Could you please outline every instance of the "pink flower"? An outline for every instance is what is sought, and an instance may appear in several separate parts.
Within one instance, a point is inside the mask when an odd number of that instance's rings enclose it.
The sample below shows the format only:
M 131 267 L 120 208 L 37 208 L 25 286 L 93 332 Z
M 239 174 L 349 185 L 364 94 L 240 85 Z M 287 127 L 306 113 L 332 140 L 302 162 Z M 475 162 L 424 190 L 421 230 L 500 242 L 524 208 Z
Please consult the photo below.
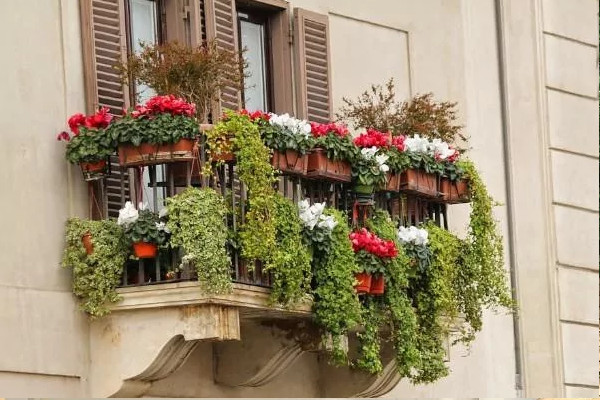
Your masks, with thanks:
M 66 142 L 70 141 L 70 135 L 65 130 L 57 135 L 57 140 L 60 141 L 66 141 Z

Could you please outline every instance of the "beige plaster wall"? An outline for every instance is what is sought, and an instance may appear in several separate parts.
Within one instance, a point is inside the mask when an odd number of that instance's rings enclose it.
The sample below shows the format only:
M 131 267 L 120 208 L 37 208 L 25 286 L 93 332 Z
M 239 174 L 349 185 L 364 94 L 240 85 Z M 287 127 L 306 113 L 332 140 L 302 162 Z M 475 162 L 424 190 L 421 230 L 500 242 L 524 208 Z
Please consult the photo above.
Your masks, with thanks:
M 69 215 L 82 214 L 84 205 L 82 187 L 76 170 L 69 167 L 64 158 L 64 147 L 54 138 L 63 129 L 68 115 L 84 108 L 78 6 L 76 1 L 42 0 L 3 1 L 0 16 L 0 109 L 0 159 L 4 160 L 0 173 L 0 204 L 5 228 L 0 235 L 0 371 L 0 392 L 5 396 L 84 396 L 87 353 L 87 320 L 79 311 L 70 290 L 69 274 L 59 266 L 64 234 L 64 222 Z

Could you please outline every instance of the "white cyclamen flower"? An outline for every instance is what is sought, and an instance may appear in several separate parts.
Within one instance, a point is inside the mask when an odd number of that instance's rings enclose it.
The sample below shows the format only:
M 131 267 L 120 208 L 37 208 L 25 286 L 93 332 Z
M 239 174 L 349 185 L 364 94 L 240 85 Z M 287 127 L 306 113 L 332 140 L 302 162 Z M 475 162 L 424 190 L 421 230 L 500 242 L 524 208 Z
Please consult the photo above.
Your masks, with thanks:
M 374 146 L 373 147 L 361 149 L 361 154 L 364 158 L 369 160 L 374 158 L 375 157 L 378 150 L 378 148 Z
M 337 222 L 333 216 L 329 216 L 321 215 L 319 220 L 318 227 L 327 229 L 327 230 L 331 231 L 336 227 L 338 223 Z
M 404 142 L 405 147 L 406 151 L 414 152 L 419 153 L 429 153 L 430 149 L 430 144 L 428 138 L 421 138 L 417 133 L 412 137 L 407 137 Z
M 413 243 L 416 245 L 426 245 L 428 242 L 428 232 L 424 229 L 411 226 L 407 228 L 400 226 L 397 233 L 399 241 L 403 243 Z
M 389 157 L 389 156 L 384 154 L 380 154 L 375 156 L 376 162 L 378 163 L 379 167 L 382 172 L 388 172 L 389 170 L 389 166 L 386 164 L 385 164 Z
M 300 211 L 299 216 L 304 225 L 311 230 L 315 227 L 324 216 L 322 214 L 326 205 L 325 202 L 309 205 L 309 201 L 305 199 L 298 203 L 299 211 Z
M 164 222 L 156 222 L 155 224 L 157 229 L 160 231 L 163 231 L 167 233 L 171 233 Z
M 415 245 L 426 245 L 428 242 L 428 231 L 424 229 L 417 229 L 416 236 L 414 241 Z
M 118 225 L 126 227 L 136 222 L 139 217 L 139 213 L 137 209 L 133 205 L 130 201 L 126 201 L 124 208 L 119 211 L 119 216 L 117 221 Z
M 309 201 L 306 199 L 299 201 L 298 203 L 298 207 L 300 211 L 300 212 L 304 212 L 305 210 L 309 209 L 310 205 Z

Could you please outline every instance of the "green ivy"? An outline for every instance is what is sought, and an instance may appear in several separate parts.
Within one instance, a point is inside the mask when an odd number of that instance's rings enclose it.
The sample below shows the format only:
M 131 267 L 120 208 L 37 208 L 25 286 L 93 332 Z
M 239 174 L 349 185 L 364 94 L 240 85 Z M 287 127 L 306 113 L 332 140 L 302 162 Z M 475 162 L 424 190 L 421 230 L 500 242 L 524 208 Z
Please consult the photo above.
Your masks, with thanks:
M 275 222 L 277 246 L 272 255 L 267 259 L 265 270 L 272 273 L 272 281 L 271 302 L 288 306 L 293 305 L 306 298 L 310 291 L 311 273 L 311 257 L 308 249 L 303 242 L 302 233 L 302 224 L 299 218 L 297 206 L 288 199 L 276 194 L 274 218 Z
M 313 265 L 315 286 L 313 308 L 315 321 L 320 325 L 324 332 L 323 341 L 331 340 L 331 359 L 333 363 L 340 365 L 348 363 L 347 351 L 342 344 L 342 337 L 347 334 L 349 329 L 355 326 L 360 320 L 361 308 L 354 287 L 354 274 L 359 271 L 349 237 L 350 230 L 345 217 L 340 211 L 332 209 L 326 209 L 325 214 L 334 216 L 338 224 L 333 230 L 329 238 L 323 238 L 327 243 L 321 242 L 318 248 L 313 247 Z
M 187 188 L 187 189 L 173 197 L 167 199 L 168 220 L 167 226 L 171 233 L 171 246 L 181 246 L 185 254 L 184 260 L 195 266 L 201 286 L 207 293 L 226 293 L 231 291 L 230 260 L 227 253 L 226 244 L 228 237 L 228 231 L 225 221 L 227 210 L 224 200 L 216 191 L 210 188 Z
M 380 209 L 375 209 L 372 218 L 368 223 L 369 228 L 378 236 L 385 240 L 395 240 L 398 250 L 397 258 L 392 259 L 386 264 L 385 279 L 385 291 L 383 297 L 383 301 L 389 315 L 388 322 L 392 343 L 394 347 L 397 370 L 401 377 L 409 377 L 412 369 L 418 365 L 420 354 L 417 347 L 417 317 L 408 293 L 409 275 L 414 274 L 414 268 L 411 264 L 411 259 L 407 256 L 403 247 L 398 243 L 396 225 L 389 216 L 388 212 Z
M 514 311 L 516 307 L 511 295 L 504 266 L 504 253 L 502 237 L 493 214 L 493 208 L 495 204 L 477 170 L 471 161 L 463 161 L 461 165 L 468 179 L 471 196 L 471 210 L 469 227 L 463 264 L 457 271 L 456 288 L 460 303 L 459 311 L 465 315 L 465 320 L 468 328 L 461 341 L 466 342 L 474 340 L 474 334 L 482 329 L 482 313 L 484 308 L 495 309 L 501 307 Z
M 115 289 L 120 283 L 122 273 L 128 254 L 129 248 L 122 229 L 112 220 L 91 221 L 72 218 L 67 221 L 66 228 L 66 245 L 63 256 L 62 267 L 73 269 L 73 292 L 80 300 L 80 308 L 94 318 L 109 314 L 108 304 L 116 302 L 120 299 Z M 93 254 L 87 254 L 82 242 L 82 238 L 85 233 L 90 233 L 93 246 Z
M 383 369 L 380 356 L 381 348 L 381 340 L 379 332 L 380 326 L 384 319 L 380 303 L 372 296 L 366 296 L 363 301 L 362 312 L 362 323 L 364 330 L 357 333 L 360 345 L 359 352 L 359 357 L 356 362 L 356 366 L 372 374 L 379 374 Z

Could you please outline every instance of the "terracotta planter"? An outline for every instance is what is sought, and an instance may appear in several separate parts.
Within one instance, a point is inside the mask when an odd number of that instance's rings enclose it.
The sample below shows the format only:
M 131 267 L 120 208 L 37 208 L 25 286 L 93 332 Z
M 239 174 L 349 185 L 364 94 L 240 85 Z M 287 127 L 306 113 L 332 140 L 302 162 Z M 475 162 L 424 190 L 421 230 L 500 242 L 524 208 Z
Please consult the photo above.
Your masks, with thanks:
M 438 183 L 438 176 L 434 174 L 425 172 L 424 170 L 409 169 L 401 173 L 400 180 L 400 191 L 417 195 L 424 197 L 435 198 L 439 198 Z
M 157 254 L 158 248 L 156 244 L 144 242 L 133 242 L 133 248 L 135 256 L 139 258 L 155 258 Z
M 442 195 L 442 201 L 449 204 L 468 203 L 470 202 L 470 193 L 469 188 L 468 181 L 464 180 L 451 181 L 450 179 L 446 178 L 442 178 L 440 182 L 440 191 Z
M 287 150 L 282 152 L 275 150 L 272 157 L 271 163 L 274 168 L 281 171 L 283 174 L 290 175 L 296 175 L 303 176 L 307 174 L 308 159 L 308 155 L 303 155 L 293 150 Z
M 212 154 L 212 160 L 218 162 L 230 162 L 235 160 L 235 156 L 233 150 L 233 135 L 229 135 L 231 136 L 226 136 L 223 140 L 225 148 L 232 149 L 229 151 L 225 151 L 218 154 Z
M 172 144 L 162 144 L 158 145 L 154 144 L 143 143 L 139 146 L 135 146 L 131 144 L 123 144 L 118 146 L 119 162 L 121 166 L 149 165 L 182 161 L 191 161 L 194 157 L 193 152 L 194 140 L 190 139 L 181 139 L 177 142 Z
M 326 180 L 340 182 L 351 182 L 351 167 L 348 162 L 340 160 L 332 160 L 328 158 L 325 149 L 317 148 L 311 151 L 308 156 L 307 170 L 306 174 L 308 178 Z
M 358 294 L 365 293 L 369 293 L 370 291 L 371 286 L 372 278 L 371 274 L 364 272 L 360 273 L 355 274 L 355 278 L 358 282 L 358 283 L 355 287 L 356 290 Z
M 93 253 L 93 244 L 91 240 L 91 234 L 88 232 L 82 236 L 82 242 L 87 254 L 90 255 Z
M 391 173 L 386 176 L 386 186 L 385 190 L 387 191 L 394 192 L 398 192 L 400 188 L 400 174 L 392 173 Z
M 370 294 L 375 295 L 382 295 L 384 292 L 385 282 L 384 275 L 382 274 L 376 274 L 372 276 L 370 290 Z
M 88 181 L 97 179 L 101 178 L 105 176 L 107 172 L 107 160 L 101 160 L 96 162 L 82 162 L 79 164 L 83 174 L 85 180 Z

